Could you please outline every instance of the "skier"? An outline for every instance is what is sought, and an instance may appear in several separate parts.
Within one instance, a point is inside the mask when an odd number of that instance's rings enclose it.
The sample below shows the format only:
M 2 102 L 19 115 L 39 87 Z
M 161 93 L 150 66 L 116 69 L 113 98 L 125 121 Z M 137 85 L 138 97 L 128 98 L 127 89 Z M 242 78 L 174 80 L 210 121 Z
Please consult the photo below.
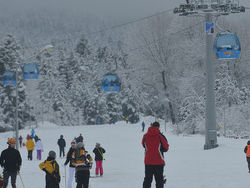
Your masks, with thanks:
M 81 133 L 80 134 L 76 139 L 76 143 L 83 142 L 83 137 Z
M 28 152 L 28 160 L 32 160 L 33 156 L 32 158 L 33 152 L 33 148 L 34 150 L 35 145 L 34 141 L 30 138 L 26 143 L 26 147 Z
M 93 152 L 95 155 L 96 168 L 95 173 L 97 177 L 99 174 L 99 170 L 100 172 L 100 176 L 104 175 L 103 174 L 103 168 L 102 163 L 104 159 L 103 153 L 105 153 L 105 149 L 100 146 L 100 143 L 96 143 L 96 145 L 93 151 Z
M 129 117 L 127 115 L 125 119 L 126 121 L 127 124 L 129 120 Z
M 165 163 L 163 157 L 163 152 L 167 152 L 169 148 L 169 145 L 167 140 L 163 134 L 161 134 L 159 129 L 160 125 L 158 122 L 154 122 L 148 129 L 147 133 L 143 136 L 142 143 L 142 144 L 145 149 L 145 157 L 144 161 L 145 165 L 145 176 L 143 184 L 143 188 L 150 188 L 151 186 L 152 181 L 153 177 L 154 176 L 156 184 L 156 188 L 163 188 L 164 184 L 164 179 L 163 172 Z
M 33 128 L 32 127 L 31 134 L 31 138 L 33 139 L 35 135 L 35 132 Z
M 144 132 L 145 126 L 144 120 L 142 123 L 142 132 Z
M 77 142 L 73 141 L 71 142 L 71 146 L 67 154 L 67 158 L 64 164 L 66 166 L 70 161 L 69 167 L 69 171 L 68 184 L 68 188 L 72 188 L 72 184 L 73 176 L 75 173 L 75 168 L 72 164 L 72 155 L 76 148 L 76 143 Z
M 35 142 L 37 142 L 39 138 L 36 134 L 34 137 Z
M 83 143 L 79 142 L 75 151 L 73 151 L 72 158 L 72 165 L 75 166 L 75 172 L 76 170 L 75 178 L 76 176 L 77 187 L 75 188 L 88 188 L 89 186 L 89 181 L 90 173 L 89 169 L 93 168 L 92 167 L 92 161 L 93 161 L 92 157 L 88 154 L 86 150 L 84 150 L 84 146 Z
M 19 141 L 20 147 L 21 149 L 23 142 L 22 144 L 23 139 L 21 135 L 19 137 Z
M 246 159 L 248 164 L 249 174 L 250 172 L 250 140 L 247 142 L 247 146 L 245 146 L 244 151 L 246 154 Z
M 47 158 L 44 162 L 40 163 L 39 166 L 41 170 L 45 171 L 46 175 L 45 177 L 46 183 L 46 188 L 59 188 L 59 184 L 61 179 L 60 176 L 59 170 L 59 166 L 55 159 L 56 159 L 56 153 L 54 151 L 50 151 Z
M 63 137 L 63 135 L 60 135 L 60 140 L 59 138 L 57 143 L 59 147 L 60 158 L 63 154 L 63 158 L 65 155 L 65 150 L 64 149 L 66 145 L 66 143 Z
M 31 137 L 28 133 L 26 137 L 27 141 L 31 138 Z
M 7 144 L 9 145 L 7 149 L 3 150 L 0 157 L 0 165 L 4 168 L 3 173 L 3 188 L 6 188 L 8 184 L 8 180 L 10 176 L 11 178 L 11 182 L 12 188 L 16 188 L 16 181 L 17 173 L 19 173 L 22 162 L 21 156 L 18 150 L 15 149 L 16 140 L 13 138 L 10 139 L 9 138 Z
M 41 160 L 42 157 L 41 157 L 43 150 L 43 145 L 40 138 L 38 138 L 38 140 L 35 145 L 37 152 L 37 159 L 40 160 Z

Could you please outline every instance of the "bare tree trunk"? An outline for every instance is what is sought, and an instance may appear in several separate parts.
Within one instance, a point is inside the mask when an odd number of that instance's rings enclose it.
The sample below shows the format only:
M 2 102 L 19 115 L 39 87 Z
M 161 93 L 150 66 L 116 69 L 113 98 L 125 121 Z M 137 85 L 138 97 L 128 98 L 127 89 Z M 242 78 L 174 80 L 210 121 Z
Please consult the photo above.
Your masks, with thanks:
M 170 118 L 172 122 L 172 124 L 175 124 L 176 123 L 175 116 L 172 103 L 169 99 L 168 105 L 170 114 Z M 169 93 L 167 91 L 167 86 L 165 76 L 165 71 L 162 71 L 162 77 L 164 89 L 166 97 L 169 98 Z

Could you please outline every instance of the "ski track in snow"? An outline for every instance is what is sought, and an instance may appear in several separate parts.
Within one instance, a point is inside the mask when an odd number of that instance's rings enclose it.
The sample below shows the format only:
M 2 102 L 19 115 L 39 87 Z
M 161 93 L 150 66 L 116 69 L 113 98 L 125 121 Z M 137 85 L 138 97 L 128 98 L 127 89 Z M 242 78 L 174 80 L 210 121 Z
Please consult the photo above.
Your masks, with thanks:
M 84 143 L 86 148 L 94 159 L 93 151 L 96 142 L 100 142 L 102 146 L 106 149 L 105 158 L 103 163 L 104 171 L 104 176 L 99 178 L 90 178 L 90 188 L 141 188 L 144 176 L 144 150 L 141 144 L 142 137 L 145 132 L 141 132 L 141 123 L 135 124 L 127 124 L 124 122 L 119 122 L 114 125 L 104 125 L 67 127 L 51 126 L 48 122 L 42 127 L 35 129 L 36 133 L 41 139 L 44 146 L 44 151 L 42 154 L 42 161 L 36 160 L 36 151 L 33 152 L 33 161 L 28 161 L 26 148 L 21 148 L 20 151 L 22 156 L 23 162 L 21 169 L 21 176 L 26 188 L 34 187 L 41 188 L 45 188 L 45 173 L 38 168 L 39 163 L 46 159 L 47 155 L 50 150 L 56 151 L 57 155 L 57 160 L 60 166 L 61 180 L 60 187 L 65 188 L 65 169 L 63 165 L 65 158 L 59 158 L 59 150 L 57 144 L 57 140 L 62 133 L 66 141 L 66 152 L 68 151 L 69 145 L 73 138 L 82 133 L 84 137 Z M 200 135 L 188 136 L 179 136 L 173 135 L 170 131 L 169 125 L 167 125 L 167 132 L 163 131 L 165 126 L 162 124 L 161 129 L 168 139 L 170 146 L 170 150 L 165 155 L 166 164 L 164 173 L 167 177 L 167 183 L 165 187 L 174 188 L 245 188 L 249 187 L 248 182 L 250 182 L 250 175 L 248 172 L 247 164 L 243 150 L 247 142 L 245 139 L 231 139 L 220 137 L 218 139 L 219 147 L 211 150 L 203 150 L 205 137 Z M 7 138 L 13 136 L 13 132 L 7 132 L 5 133 L 0 133 L 0 152 L 7 147 Z M 28 133 L 30 134 L 30 129 L 20 130 L 20 134 L 25 138 Z M 144 119 L 146 126 L 145 130 L 147 130 L 148 126 L 154 119 Z M 19 176 L 17 179 L 17 187 L 21 188 L 22 184 Z M 91 176 L 94 176 L 95 164 L 91 170 Z M 66 177 L 68 174 L 68 167 L 66 170 Z M 154 180 L 151 187 L 155 187 Z M 73 187 L 76 187 L 74 180 Z

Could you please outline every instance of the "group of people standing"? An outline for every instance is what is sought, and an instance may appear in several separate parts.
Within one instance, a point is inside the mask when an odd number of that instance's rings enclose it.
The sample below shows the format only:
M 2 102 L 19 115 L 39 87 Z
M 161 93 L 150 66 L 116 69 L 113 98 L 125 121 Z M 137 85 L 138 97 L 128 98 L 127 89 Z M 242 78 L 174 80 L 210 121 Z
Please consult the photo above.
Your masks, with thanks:
M 89 186 L 90 170 L 93 164 L 93 159 L 86 149 L 83 143 L 83 137 L 81 133 L 80 136 L 76 138 L 71 142 L 71 146 L 66 156 L 66 160 L 64 164 L 65 168 L 69 163 L 69 171 L 67 187 L 72 188 L 73 176 L 75 179 L 77 184 L 76 188 L 88 188 Z M 46 188 L 59 188 L 59 184 L 61 179 L 60 176 L 60 172 L 58 163 L 56 161 L 56 154 L 54 151 L 50 151 L 48 156 L 46 160 L 39 165 L 40 169 L 46 173 Z M 105 153 L 105 149 L 101 147 L 101 143 L 96 143 L 96 147 L 92 150 L 95 155 L 96 166 L 95 173 L 97 177 L 100 174 L 101 177 L 103 175 L 103 171 L 102 162 L 104 158 L 103 154 Z M 66 146 L 65 138 L 61 135 L 57 143 L 59 147 L 59 152 L 60 157 L 65 156 L 64 150 Z
M 93 159 L 89 153 L 87 151 L 84 146 L 83 142 L 81 142 L 71 141 L 71 146 L 67 154 L 67 156 L 66 160 L 64 164 L 65 166 L 69 164 L 68 188 L 72 188 L 72 184 L 73 176 L 75 175 L 77 186 L 77 188 L 88 188 L 89 186 L 90 170 L 92 167 Z M 100 143 L 96 143 L 96 145 L 93 151 L 95 155 L 96 168 L 95 171 L 96 176 L 100 175 L 101 177 L 103 174 L 103 169 L 102 162 L 104 158 L 103 154 L 105 153 L 105 149 L 101 147 Z

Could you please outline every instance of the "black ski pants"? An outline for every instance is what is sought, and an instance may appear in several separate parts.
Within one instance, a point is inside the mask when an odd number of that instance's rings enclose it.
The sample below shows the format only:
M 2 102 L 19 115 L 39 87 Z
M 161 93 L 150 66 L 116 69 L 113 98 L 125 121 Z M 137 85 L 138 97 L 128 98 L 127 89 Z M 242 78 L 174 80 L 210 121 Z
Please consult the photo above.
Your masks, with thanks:
M 46 174 L 45 178 L 46 184 L 46 188 L 59 188 L 59 182 L 57 181 L 56 180 L 52 175 L 48 174 Z
M 164 165 L 145 165 L 145 176 L 143 184 L 143 188 L 151 188 L 151 184 L 153 179 L 153 175 L 154 176 L 156 184 L 156 188 L 163 188 L 164 184 L 164 179 L 163 175 Z
M 83 169 L 85 170 L 76 170 L 76 181 L 77 185 L 76 188 L 89 188 L 89 184 L 90 172 L 88 169 Z
M 250 173 L 250 157 L 246 157 L 247 163 L 248 161 L 248 167 Z
M 65 156 L 65 152 L 64 147 L 59 147 L 59 151 L 60 155 L 59 154 L 60 158 L 63 154 L 63 158 Z
M 7 188 L 8 182 L 9 177 L 11 177 L 11 182 L 12 188 L 16 188 L 16 184 L 17 172 L 12 172 L 5 170 L 3 172 L 3 188 Z
M 32 160 L 33 156 L 32 158 L 33 152 L 33 150 L 28 150 L 28 160 Z

